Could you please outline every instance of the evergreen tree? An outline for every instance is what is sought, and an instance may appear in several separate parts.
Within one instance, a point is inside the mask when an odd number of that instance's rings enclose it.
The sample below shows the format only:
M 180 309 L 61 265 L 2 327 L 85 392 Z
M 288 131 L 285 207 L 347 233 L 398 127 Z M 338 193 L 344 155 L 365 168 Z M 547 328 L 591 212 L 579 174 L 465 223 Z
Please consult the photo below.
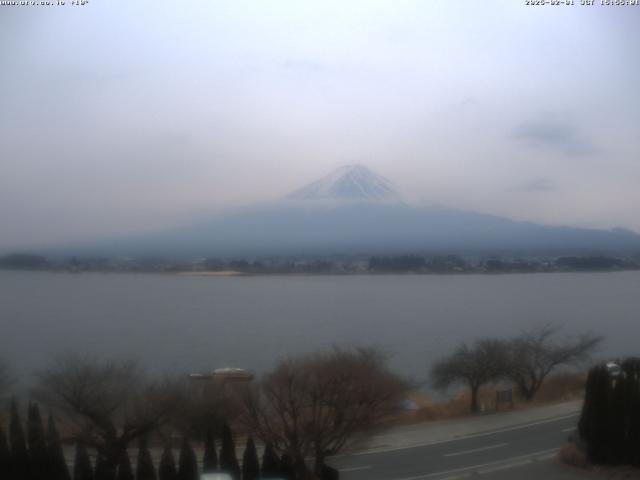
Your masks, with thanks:
M 198 480 L 199 476 L 197 462 L 197 458 L 186 436 L 183 440 L 179 457 L 178 480 Z
M 73 480 L 94 480 L 93 469 L 89 457 L 88 453 L 86 449 L 82 443 L 78 442 L 76 446 L 76 452 L 74 466 L 74 471 Z
M 240 469 L 235 450 L 235 446 L 232 434 L 229 426 L 225 423 L 222 429 L 222 444 L 220 452 L 220 468 L 223 472 L 227 472 L 232 476 L 234 480 L 240 480 Z
M 623 374 L 614 380 L 614 385 L 610 393 L 610 397 L 608 401 L 607 422 L 607 432 L 606 453 L 607 463 L 616 464 L 629 463 L 629 457 L 627 445 L 628 438 L 627 413 L 625 407 L 625 398 L 627 394 L 627 386 L 626 375 Z
M 146 436 L 140 438 L 137 462 L 136 475 L 136 480 L 156 480 L 156 473 L 152 458 L 148 448 Z
M 593 368 L 589 375 L 591 382 L 587 381 L 587 390 L 586 395 L 589 395 L 589 404 L 588 417 L 586 423 L 586 437 L 584 437 L 588 447 L 587 453 L 590 460 L 595 463 L 606 463 L 608 459 L 608 435 L 609 431 L 608 422 L 608 409 L 609 399 L 612 392 L 610 379 L 608 370 L 604 364 Z
M 203 460 L 203 473 L 207 473 L 214 472 L 218 469 L 218 461 L 216 449 L 213 434 L 210 428 L 207 431 L 205 440 Z
M 32 477 L 37 480 L 47 478 L 50 474 L 50 467 L 47 446 L 45 438 L 45 433 L 39 408 L 36 404 L 30 404 L 28 408 L 27 427 L 27 435 Z
M 111 469 L 110 469 L 107 461 L 102 453 L 98 453 L 96 460 L 94 471 L 94 480 L 115 480 L 111 476 Z
M 29 480 L 31 477 L 30 464 L 30 460 L 23 428 L 20 417 L 17 403 L 14 398 L 11 403 L 10 433 L 11 459 L 11 472 L 15 480 Z
M 280 477 L 286 480 L 296 480 L 296 475 L 293 460 L 290 455 L 284 453 L 280 460 Z
M 126 449 L 123 449 L 118 465 L 117 480 L 134 480 L 134 476 L 128 452 Z
M 168 444 L 164 450 L 161 457 L 158 474 L 160 480 L 178 480 L 178 475 L 174 458 L 173 453 L 171 448 Z
M 0 478 L 5 479 L 11 479 L 11 458 L 9 446 L 3 429 L 0 424 Z
M 264 450 L 262 460 L 262 478 L 274 478 L 279 477 L 280 473 L 280 460 L 270 443 L 267 443 Z
M 256 447 L 253 438 L 249 435 L 243 455 L 242 470 L 242 480 L 256 480 L 260 478 L 260 467 Z
M 65 459 L 63 450 L 53 415 L 49 414 L 48 420 L 47 439 L 47 448 L 49 463 L 50 473 L 48 478 L 52 480 L 70 480 L 70 476 L 67 464 Z
M 588 373 L 585 388 L 585 395 L 580 418 L 578 422 L 578 434 L 584 441 L 588 441 L 591 431 L 591 421 L 593 413 L 593 385 L 595 380 L 594 377 L 594 370 L 592 367 Z
M 579 435 L 587 445 L 587 454 L 590 461 L 594 463 L 625 464 L 640 465 L 640 398 L 640 358 L 630 358 L 621 363 L 621 372 L 613 373 L 604 365 L 595 366 L 589 371 L 582 414 L 578 427 Z
M 626 378 L 626 388 L 624 408 L 625 412 L 626 437 L 625 454 L 626 462 L 636 466 L 640 464 L 640 410 L 638 407 L 640 404 L 640 358 L 631 358 L 626 360 L 622 364 L 622 369 Z

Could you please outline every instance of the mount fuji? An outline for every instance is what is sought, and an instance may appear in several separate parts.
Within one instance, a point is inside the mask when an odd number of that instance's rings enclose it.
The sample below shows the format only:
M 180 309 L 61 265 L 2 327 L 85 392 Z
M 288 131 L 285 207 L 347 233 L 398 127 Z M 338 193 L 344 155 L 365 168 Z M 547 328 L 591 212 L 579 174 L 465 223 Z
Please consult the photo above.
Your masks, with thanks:
M 87 253 L 181 257 L 288 256 L 350 254 L 359 255 L 411 253 L 418 254 L 442 253 L 467 254 L 570 255 L 578 254 L 640 253 L 640 236 L 633 232 L 621 229 L 602 230 L 542 225 L 473 212 L 440 207 L 413 206 L 403 202 L 399 193 L 390 181 L 361 165 L 343 167 L 277 201 L 258 207 L 226 212 L 195 225 L 113 241 L 105 241 L 81 251 Z
M 328 175 L 284 197 L 289 200 L 316 201 L 371 201 L 376 202 L 381 201 L 394 202 L 400 200 L 400 196 L 391 182 L 387 179 L 375 173 L 367 167 L 360 165 L 348 165 L 337 169 Z

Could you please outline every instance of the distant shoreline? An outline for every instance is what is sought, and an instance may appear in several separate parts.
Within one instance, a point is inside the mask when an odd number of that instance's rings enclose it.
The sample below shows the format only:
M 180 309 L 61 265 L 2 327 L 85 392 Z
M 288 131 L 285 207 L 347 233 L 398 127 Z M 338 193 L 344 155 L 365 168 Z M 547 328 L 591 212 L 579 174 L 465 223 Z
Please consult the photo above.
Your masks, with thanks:
M 192 276 L 215 277 L 225 277 L 242 276 L 247 274 L 237 271 L 181 271 L 174 274 L 181 276 Z
M 78 270 L 54 269 L 22 269 L 0 268 L 0 272 L 43 273 L 80 275 L 96 273 L 101 274 L 164 275 L 184 277 L 226 278 L 239 277 L 340 277 L 366 276 L 370 277 L 391 276 L 495 276 L 518 275 L 549 274 L 599 274 L 633 272 L 639 272 L 638 268 L 615 269 L 605 270 L 596 269 L 532 271 L 496 271 L 492 272 L 480 271 L 448 272 L 252 272 L 230 271 L 165 271 L 143 270 Z
M 503 257 L 467 258 L 456 255 L 407 255 L 359 257 L 305 257 L 224 259 L 206 258 L 187 260 L 164 258 L 128 258 L 112 257 L 53 259 L 35 254 L 11 254 L 0 258 L 0 269 L 38 271 L 62 271 L 71 273 L 92 272 L 109 272 L 160 273 L 184 276 L 217 277 L 284 275 L 425 275 L 506 274 L 576 272 L 608 272 L 640 270 L 640 252 L 632 256 L 618 257 L 598 255 L 553 257 Z

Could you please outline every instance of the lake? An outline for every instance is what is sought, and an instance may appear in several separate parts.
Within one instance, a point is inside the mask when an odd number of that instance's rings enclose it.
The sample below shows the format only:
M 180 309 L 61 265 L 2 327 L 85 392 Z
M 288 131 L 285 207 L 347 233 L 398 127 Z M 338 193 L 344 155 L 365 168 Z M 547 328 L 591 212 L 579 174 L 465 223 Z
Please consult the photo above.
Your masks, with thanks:
M 186 373 L 228 366 L 245 367 L 261 373 L 273 367 L 276 361 L 286 356 L 341 345 L 378 346 L 391 355 L 392 368 L 424 381 L 433 360 L 451 351 L 457 344 L 482 336 L 511 335 L 537 322 L 555 322 L 565 326 L 568 333 L 589 330 L 606 336 L 600 357 L 640 354 L 640 272 L 483 275 L 282 276 L 228 277 L 200 277 L 156 274 L 42 273 L 1 271 L 0 276 L 0 355 L 8 359 L 15 373 L 24 378 L 45 367 L 54 355 L 66 352 L 83 352 L 105 357 L 136 357 L 152 372 Z

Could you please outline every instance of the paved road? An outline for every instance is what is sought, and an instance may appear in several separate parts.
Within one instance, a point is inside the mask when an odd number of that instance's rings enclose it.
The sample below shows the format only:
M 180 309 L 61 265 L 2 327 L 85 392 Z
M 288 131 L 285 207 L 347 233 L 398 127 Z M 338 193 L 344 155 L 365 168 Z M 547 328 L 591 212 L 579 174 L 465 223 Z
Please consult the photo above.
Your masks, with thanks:
M 550 464 L 551 460 L 575 427 L 578 417 L 577 412 L 525 424 L 515 425 L 488 432 L 474 434 L 458 439 L 453 439 L 406 447 L 392 448 L 334 458 L 329 463 L 341 471 L 341 480 L 451 480 L 476 475 L 486 476 L 486 478 L 517 478 L 578 478 L 574 472 Z

